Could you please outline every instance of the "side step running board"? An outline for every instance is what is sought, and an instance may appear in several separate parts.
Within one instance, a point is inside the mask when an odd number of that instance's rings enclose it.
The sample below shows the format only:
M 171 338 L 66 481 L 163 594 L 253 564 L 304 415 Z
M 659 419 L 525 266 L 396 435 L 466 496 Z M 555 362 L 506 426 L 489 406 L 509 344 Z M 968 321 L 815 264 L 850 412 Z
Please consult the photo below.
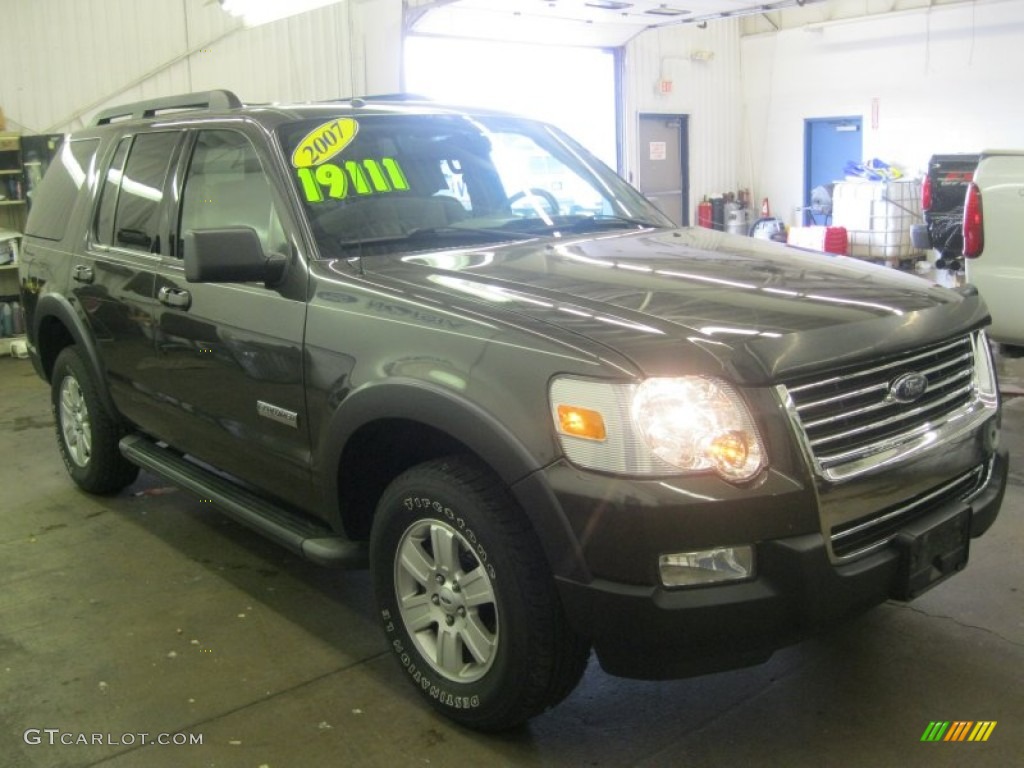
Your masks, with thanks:
M 365 543 L 352 541 L 313 521 L 263 498 L 192 462 L 140 435 L 129 435 L 119 442 L 120 451 L 129 461 L 213 502 L 236 521 L 281 544 L 291 551 L 319 565 L 340 568 L 365 568 L 368 564 L 368 549 Z

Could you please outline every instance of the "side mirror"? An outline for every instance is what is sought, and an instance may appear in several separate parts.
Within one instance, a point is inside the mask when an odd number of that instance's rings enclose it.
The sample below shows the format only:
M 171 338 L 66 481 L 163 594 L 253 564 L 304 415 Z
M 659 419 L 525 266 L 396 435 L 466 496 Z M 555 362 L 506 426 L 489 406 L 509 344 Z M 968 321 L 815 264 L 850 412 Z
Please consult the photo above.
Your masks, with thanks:
M 186 281 L 197 283 L 215 282 L 234 283 L 261 281 L 269 288 L 282 280 L 287 262 L 286 257 L 276 254 L 266 255 L 256 231 L 250 227 L 233 227 L 221 229 L 189 230 L 184 237 L 184 262 Z

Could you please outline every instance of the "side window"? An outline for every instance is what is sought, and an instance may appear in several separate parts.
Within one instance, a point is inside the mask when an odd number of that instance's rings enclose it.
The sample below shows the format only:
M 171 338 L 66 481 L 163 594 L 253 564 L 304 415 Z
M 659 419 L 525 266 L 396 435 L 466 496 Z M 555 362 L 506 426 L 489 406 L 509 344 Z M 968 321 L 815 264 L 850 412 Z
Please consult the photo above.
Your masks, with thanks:
M 114 244 L 127 248 L 135 248 L 152 253 L 160 253 L 160 210 L 164 197 L 164 185 L 174 149 L 179 137 L 178 133 L 139 133 L 132 144 L 122 179 L 117 211 L 114 215 Z
M 158 253 L 160 249 L 159 226 L 163 191 L 174 148 L 180 133 L 161 132 L 124 138 L 119 142 L 105 176 L 96 218 L 96 238 L 99 243 Z
M 206 130 L 199 133 L 192 156 L 182 195 L 179 244 L 189 230 L 235 227 L 251 227 L 259 237 L 265 253 L 284 251 L 286 240 L 280 218 L 274 205 L 270 182 L 250 141 L 243 134 L 228 130 Z
M 65 141 L 56 161 L 51 166 L 33 199 L 33 204 L 26 228 L 28 234 L 41 238 L 58 241 L 63 239 L 70 215 L 80 191 L 93 171 L 93 163 L 100 139 Z
M 124 162 L 131 143 L 131 137 L 125 137 L 118 144 L 110 165 L 103 180 L 99 206 L 96 223 L 96 238 L 99 243 L 110 246 L 113 242 L 113 223 L 120 183 L 123 176 Z
M 157 253 L 161 251 L 159 226 L 163 192 L 175 145 L 181 134 L 168 132 L 137 134 L 130 150 L 121 180 L 114 221 L 114 245 Z

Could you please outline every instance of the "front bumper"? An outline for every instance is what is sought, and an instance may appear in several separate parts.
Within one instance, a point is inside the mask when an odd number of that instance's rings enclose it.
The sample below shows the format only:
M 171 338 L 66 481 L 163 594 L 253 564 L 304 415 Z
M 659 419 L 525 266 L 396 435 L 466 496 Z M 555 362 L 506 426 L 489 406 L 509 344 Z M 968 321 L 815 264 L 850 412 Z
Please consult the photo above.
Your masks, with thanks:
M 597 579 L 584 583 L 563 577 L 557 579 L 563 603 L 571 622 L 578 631 L 591 638 L 602 667 L 613 675 L 649 679 L 663 679 L 703 674 L 763 662 L 774 650 L 798 641 L 891 598 L 907 596 L 908 551 L 906 537 L 858 559 L 843 564 L 832 563 L 824 537 L 819 533 L 764 540 L 757 544 L 757 576 L 748 582 L 679 589 L 634 585 Z M 970 538 L 978 537 L 994 523 L 1004 494 L 1008 469 L 1007 453 L 997 452 L 988 484 L 968 503 L 945 504 L 918 520 L 918 529 L 943 526 L 961 515 L 969 522 Z M 934 585 L 964 566 L 964 560 L 942 566 L 948 569 L 929 581 Z

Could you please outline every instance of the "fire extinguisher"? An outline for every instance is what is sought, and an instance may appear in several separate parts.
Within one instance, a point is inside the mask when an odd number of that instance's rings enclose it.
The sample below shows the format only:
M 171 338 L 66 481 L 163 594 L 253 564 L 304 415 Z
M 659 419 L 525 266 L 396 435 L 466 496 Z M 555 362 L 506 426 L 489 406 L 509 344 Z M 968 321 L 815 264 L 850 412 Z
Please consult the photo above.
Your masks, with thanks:
M 697 218 L 699 227 L 708 228 L 713 228 L 713 209 L 711 201 L 705 197 L 698 205 Z

